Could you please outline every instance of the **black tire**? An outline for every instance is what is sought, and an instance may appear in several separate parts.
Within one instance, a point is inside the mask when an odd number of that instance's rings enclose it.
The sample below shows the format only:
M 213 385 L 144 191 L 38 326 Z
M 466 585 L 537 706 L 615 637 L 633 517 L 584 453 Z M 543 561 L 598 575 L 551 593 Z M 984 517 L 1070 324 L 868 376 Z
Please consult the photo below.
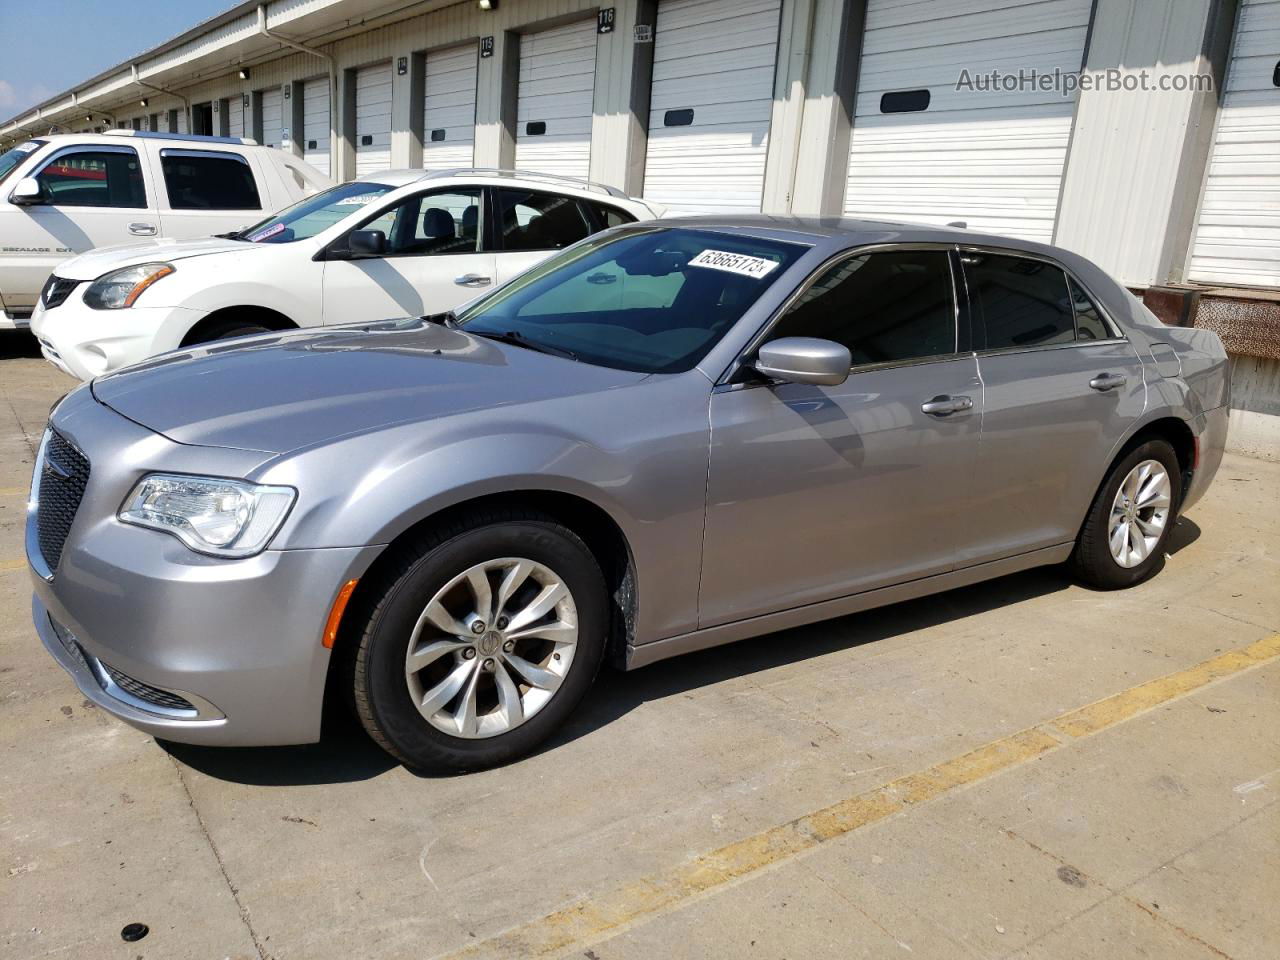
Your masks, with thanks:
M 1091 506 L 1069 562 L 1073 573 L 1079 580 L 1097 589 L 1112 590 L 1133 586 L 1155 575 L 1163 566 L 1168 539 L 1175 525 L 1181 496 L 1181 469 L 1173 447 L 1164 440 L 1152 439 L 1133 449 L 1116 463 L 1101 486 Z M 1108 540 L 1112 504 L 1123 481 L 1136 466 L 1147 460 L 1155 460 L 1164 466 L 1170 478 L 1171 498 L 1167 521 L 1155 546 L 1145 560 L 1133 567 L 1123 567 L 1112 555 Z
M 392 755 L 411 768 L 432 772 L 473 770 L 505 764 L 527 755 L 547 739 L 575 709 L 593 682 L 604 657 L 609 627 L 607 592 L 599 564 L 579 536 L 550 517 L 530 511 L 492 510 L 465 515 L 399 551 L 375 576 L 362 607 L 362 627 L 351 674 L 355 712 L 369 735 Z M 568 671 L 552 698 L 526 721 L 504 733 L 478 740 L 452 736 L 432 726 L 414 706 L 405 679 L 405 656 L 413 628 L 428 601 L 454 577 L 476 564 L 504 557 L 523 557 L 553 568 L 571 592 L 577 611 L 578 639 Z
M 213 324 L 188 336 L 183 345 L 190 346 L 244 336 L 254 335 L 271 332 L 271 328 L 245 320 L 231 318 Z

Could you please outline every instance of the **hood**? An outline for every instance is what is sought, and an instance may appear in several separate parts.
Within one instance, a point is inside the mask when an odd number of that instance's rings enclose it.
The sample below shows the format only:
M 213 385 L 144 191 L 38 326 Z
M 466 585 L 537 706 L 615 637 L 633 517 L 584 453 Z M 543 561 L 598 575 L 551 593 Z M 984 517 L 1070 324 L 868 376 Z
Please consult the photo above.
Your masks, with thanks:
M 211 237 L 200 239 L 159 239 L 98 248 L 60 263 L 55 272 L 60 277 L 81 281 L 92 280 L 114 270 L 145 263 L 160 261 L 172 262 L 193 257 L 224 253 L 244 253 L 271 249 L 273 245 L 259 244 Z
M 230 447 L 278 454 L 381 427 L 478 410 L 596 392 L 638 382 L 646 375 L 590 365 L 484 339 L 431 323 L 412 320 L 266 335 L 164 355 L 92 382 L 95 398 L 133 421 L 183 444 Z

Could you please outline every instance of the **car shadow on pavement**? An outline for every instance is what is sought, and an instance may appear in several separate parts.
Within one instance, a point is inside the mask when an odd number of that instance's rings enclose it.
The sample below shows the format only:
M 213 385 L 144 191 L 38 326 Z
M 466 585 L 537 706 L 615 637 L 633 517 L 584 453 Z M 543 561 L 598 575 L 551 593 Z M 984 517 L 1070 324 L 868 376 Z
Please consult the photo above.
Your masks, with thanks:
M 37 359 L 41 356 L 37 339 L 29 330 L 6 330 L 0 332 L 0 360 L 9 359 L 26 358 Z
M 950 622 L 1067 589 L 1073 583 L 1061 567 L 1036 569 L 952 591 L 755 638 L 666 660 L 633 672 L 604 668 L 589 694 L 562 729 L 533 754 L 541 755 L 607 726 L 644 703 L 682 694 L 691 690 Z M 333 784 L 371 779 L 399 765 L 360 730 L 355 719 L 334 712 L 334 723 L 326 719 L 326 734 L 320 743 L 294 747 L 218 748 L 159 742 L 176 760 L 209 776 L 235 783 L 265 786 Z M 466 774 L 434 774 L 410 771 L 425 778 Z

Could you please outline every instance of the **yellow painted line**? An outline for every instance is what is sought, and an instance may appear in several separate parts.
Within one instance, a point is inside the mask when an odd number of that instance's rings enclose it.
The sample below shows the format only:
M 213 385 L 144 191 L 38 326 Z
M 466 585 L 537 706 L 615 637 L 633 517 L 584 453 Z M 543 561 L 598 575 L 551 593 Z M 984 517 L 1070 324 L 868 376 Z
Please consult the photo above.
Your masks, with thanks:
M 26 570 L 28 566 L 27 562 L 23 560 L 9 561 L 0 561 L 0 574 L 6 574 Z
M 25 486 L 19 487 L 0 487 L 0 497 L 21 497 L 26 498 L 29 494 L 29 488 Z
M 568 950 L 588 947 L 620 932 L 642 920 L 683 905 L 687 901 L 802 854 L 826 842 L 962 787 L 1031 761 L 1077 738 L 1094 734 L 1201 687 L 1280 657 L 1280 638 L 1280 633 L 1187 669 L 1138 686 L 981 747 L 740 840 L 686 862 L 665 874 L 647 877 L 518 926 L 448 955 L 447 960 L 484 956 L 523 958 L 549 957 Z
M 1240 649 L 1224 653 L 1194 667 L 1140 685 L 1059 717 L 1052 722 L 1056 728 L 1071 737 L 1087 736 L 1130 718 L 1139 713 L 1219 679 L 1280 656 L 1280 633 Z

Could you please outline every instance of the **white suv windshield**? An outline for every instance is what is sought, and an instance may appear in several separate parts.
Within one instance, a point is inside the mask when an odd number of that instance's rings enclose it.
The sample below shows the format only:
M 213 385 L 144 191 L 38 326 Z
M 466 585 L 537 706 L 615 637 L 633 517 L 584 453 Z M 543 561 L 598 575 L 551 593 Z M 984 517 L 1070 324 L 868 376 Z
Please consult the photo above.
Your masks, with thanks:
M 29 156 L 47 142 L 42 140 L 30 140 L 16 146 L 0 155 L 0 181 L 2 181 Z
M 262 221 L 236 234 L 235 239 L 258 243 L 286 243 L 312 237 L 357 211 L 393 188 L 385 184 L 358 181 L 339 185 L 298 202 L 272 217 Z

